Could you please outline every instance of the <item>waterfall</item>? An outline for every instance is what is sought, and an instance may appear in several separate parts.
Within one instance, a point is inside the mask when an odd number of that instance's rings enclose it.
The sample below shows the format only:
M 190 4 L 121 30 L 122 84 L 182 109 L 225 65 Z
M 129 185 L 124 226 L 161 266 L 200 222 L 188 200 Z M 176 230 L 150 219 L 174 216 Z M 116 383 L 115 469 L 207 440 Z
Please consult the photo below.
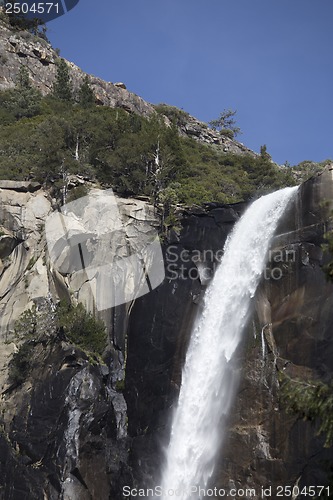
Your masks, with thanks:
M 172 492 L 177 491 L 177 498 L 194 500 L 201 497 L 196 488 L 206 488 L 213 472 L 216 456 L 222 443 L 225 419 L 228 415 L 235 391 L 237 377 L 235 373 L 237 369 L 233 356 L 242 338 L 242 332 L 247 322 L 251 302 L 265 266 L 269 246 L 279 220 L 298 188 L 285 188 L 256 200 L 247 210 L 234 228 L 225 245 L 223 258 L 205 295 L 203 311 L 196 323 L 193 330 L 182 375 L 182 382 L 178 403 L 173 416 L 170 441 L 166 453 L 165 463 L 160 484 L 162 497 L 166 499 L 176 495 Z

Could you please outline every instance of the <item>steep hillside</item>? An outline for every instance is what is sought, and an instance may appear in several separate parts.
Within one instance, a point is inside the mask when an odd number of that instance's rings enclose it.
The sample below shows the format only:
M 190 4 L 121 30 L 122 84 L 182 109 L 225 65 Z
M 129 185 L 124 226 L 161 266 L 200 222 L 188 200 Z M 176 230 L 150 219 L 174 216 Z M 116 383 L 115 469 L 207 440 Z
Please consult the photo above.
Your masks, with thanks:
M 59 58 L 56 51 L 43 39 L 28 32 L 15 30 L 2 19 L 0 39 L 0 178 L 31 179 L 44 182 L 58 183 L 58 188 L 64 188 L 67 174 L 79 174 L 113 188 L 122 196 L 149 196 L 152 201 L 164 204 L 167 218 L 170 211 L 170 206 L 178 203 L 190 205 L 211 202 L 238 202 L 294 182 L 288 169 L 277 167 L 266 153 L 257 155 L 229 136 L 211 129 L 185 112 L 174 107 L 165 105 L 153 106 L 127 90 L 124 84 L 113 84 L 84 73 L 74 64 Z M 67 74 L 70 96 L 56 95 L 54 89 L 64 84 L 64 70 Z M 83 90 L 92 93 L 93 101 L 88 104 L 81 100 Z
M 57 53 L 48 42 L 26 31 L 18 31 L 9 26 L 4 20 L 0 21 L 0 90 L 7 90 L 15 86 L 21 65 L 26 66 L 30 71 L 33 84 L 45 95 L 51 92 L 56 73 L 56 62 L 59 57 Z M 121 108 L 129 112 L 145 117 L 153 116 L 156 108 L 135 94 L 127 90 L 125 84 L 108 82 L 89 74 L 90 83 L 95 95 L 97 103 L 114 108 Z M 230 152 L 239 154 L 254 153 L 243 145 L 219 134 L 208 128 L 207 124 L 199 121 L 185 112 L 186 121 L 178 128 L 183 135 L 195 138 L 205 143 L 219 145 Z M 72 62 L 67 61 L 70 69 L 74 89 L 78 89 L 86 74 Z

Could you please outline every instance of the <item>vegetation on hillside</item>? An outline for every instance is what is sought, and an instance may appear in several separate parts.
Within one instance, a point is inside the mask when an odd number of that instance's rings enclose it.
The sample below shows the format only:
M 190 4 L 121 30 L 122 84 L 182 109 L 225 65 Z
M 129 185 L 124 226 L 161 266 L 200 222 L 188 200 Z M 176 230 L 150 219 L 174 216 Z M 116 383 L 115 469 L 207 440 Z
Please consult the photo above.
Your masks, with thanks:
M 13 355 L 9 365 L 9 378 L 10 382 L 16 385 L 22 384 L 30 374 L 34 366 L 34 354 L 35 350 L 38 345 L 44 345 L 49 341 L 55 338 L 57 335 L 85 351 L 90 361 L 94 363 L 103 353 L 107 345 L 107 335 L 104 323 L 86 310 L 82 303 L 75 305 L 60 302 L 56 308 L 47 307 L 39 311 L 35 305 L 23 313 L 17 321 L 15 325 L 15 333 L 17 340 L 21 342 L 18 350 Z
M 294 166 L 290 170 L 295 179 L 298 184 L 307 180 L 322 171 L 327 164 L 332 163 L 332 159 L 328 159 L 321 162 L 316 162 L 309 160 L 305 160 Z
M 34 179 L 50 185 L 61 181 L 64 172 L 82 174 L 98 181 L 103 185 L 111 187 L 119 194 L 125 196 L 147 195 L 155 202 L 172 191 L 172 196 L 177 202 L 189 205 L 214 201 L 227 203 L 240 201 L 294 183 L 288 169 L 278 169 L 264 154 L 257 157 L 228 154 L 217 148 L 199 143 L 193 139 L 180 137 L 176 126 L 185 114 L 174 108 L 174 123 L 170 126 L 165 125 L 164 118 L 159 112 L 149 119 L 120 110 L 95 105 L 94 98 L 87 78 L 76 95 L 73 91 L 68 70 L 64 61 L 59 58 L 57 75 L 53 90 L 49 96 L 43 97 L 32 87 L 26 70 L 22 69 L 15 89 L 0 93 L 0 178 L 22 179 Z
M 280 374 L 281 390 L 281 400 L 288 413 L 294 414 L 305 421 L 309 421 L 315 426 L 317 435 L 322 435 L 324 440 L 324 447 L 329 448 L 333 446 L 333 383 L 324 383 L 320 381 L 291 379 L 285 375 Z M 327 475 L 330 488 L 333 488 L 333 464 L 329 462 L 324 462 L 323 467 Z M 325 490 L 317 499 L 325 500 L 333 497 Z
M 57 323 L 59 328 L 63 329 L 67 339 L 74 344 L 85 350 L 100 356 L 103 354 L 107 344 L 107 337 L 105 325 L 102 320 L 100 320 L 87 311 L 82 303 L 78 303 L 77 305 L 68 304 L 61 302 L 58 306 L 56 313 L 57 313 Z

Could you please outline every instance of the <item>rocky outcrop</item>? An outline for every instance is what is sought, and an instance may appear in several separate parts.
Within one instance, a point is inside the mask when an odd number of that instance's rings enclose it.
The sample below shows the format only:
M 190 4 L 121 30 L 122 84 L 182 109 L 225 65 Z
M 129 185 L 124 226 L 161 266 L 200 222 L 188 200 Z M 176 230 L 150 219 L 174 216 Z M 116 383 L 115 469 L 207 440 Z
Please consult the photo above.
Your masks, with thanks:
M 110 388 L 109 378 L 110 374 L 107 367 L 92 366 L 85 353 L 56 338 L 34 348 L 33 369 L 28 380 L 21 386 L 6 393 L 3 398 L 6 410 L 5 422 L 0 437 L 0 499 L 28 499 L 47 498 L 51 500 L 66 499 L 117 498 L 118 485 L 126 479 L 125 465 L 127 461 L 127 443 L 126 432 L 122 433 L 117 421 L 119 410 L 117 406 L 120 394 Z
M 254 152 L 241 143 L 232 139 L 226 135 L 224 135 L 217 131 L 209 128 L 207 124 L 198 120 L 188 114 L 185 124 L 180 127 L 180 133 L 184 136 L 191 137 L 200 142 L 213 145 L 225 153 L 243 154 L 247 154 L 251 156 L 257 156 Z
M 27 32 L 16 32 L 11 30 L 0 20 L 1 33 L 0 38 L 0 90 L 5 90 L 14 87 L 16 82 L 19 70 L 22 65 L 28 68 L 34 85 L 44 94 L 51 92 L 56 73 L 56 62 L 59 57 L 56 52 L 46 41 Z M 154 113 L 153 107 L 138 96 L 128 91 L 123 86 L 115 85 L 110 82 L 106 82 L 99 78 L 91 76 L 90 82 L 95 94 L 97 102 L 103 105 L 122 108 L 130 112 L 137 113 L 143 116 L 149 116 Z M 78 89 L 82 83 L 86 74 L 81 69 L 71 62 L 68 62 L 70 69 L 72 81 L 74 89 Z
M 56 51 L 46 41 L 27 32 L 13 31 L 0 19 L 0 91 L 15 87 L 20 67 L 25 65 L 29 70 L 32 83 L 45 95 L 51 92 L 56 73 L 56 62 L 59 57 Z M 135 113 L 145 117 L 155 115 L 155 107 L 127 89 L 124 82 L 107 82 L 93 75 L 88 75 L 90 84 L 98 104 L 123 109 L 130 113 Z M 179 130 L 182 135 L 188 136 L 205 143 L 217 146 L 224 152 L 255 155 L 252 151 L 240 143 L 211 130 L 206 124 L 189 115 L 185 125 Z M 78 66 L 71 62 L 67 61 L 69 67 L 74 90 L 77 91 L 83 82 L 86 75 Z M 166 124 L 170 123 L 167 117 L 165 117 Z
M 21 314 L 40 299 L 51 295 L 55 300 L 72 298 L 78 302 L 82 302 L 91 312 L 98 311 L 110 331 L 110 337 L 117 348 L 123 349 L 125 341 L 127 311 L 131 305 L 121 305 L 115 310 L 104 303 L 111 303 L 113 298 L 110 294 L 111 285 L 116 291 L 116 283 L 104 282 L 108 273 L 104 267 L 120 258 L 124 259 L 133 252 L 140 252 L 154 237 L 160 222 L 153 207 L 142 200 L 117 198 L 117 207 L 106 195 L 109 191 L 91 190 L 89 196 L 71 204 L 66 204 L 66 211 L 52 223 L 54 216 L 58 214 L 56 201 L 50 197 L 50 193 L 41 189 L 34 191 L 38 186 L 34 184 L 33 191 L 21 192 L 30 187 L 31 183 L 2 181 L 0 192 L 0 256 L 1 260 L 0 273 L 0 323 L 2 339 L 7 341 L 3 351 L 5 357 L 16 348 L 12 342 L 15 322 Z M 95 287 L 105 289 L 105 295 L 99 299 L 104 304 L 99 307 Z M 85 261 L 83 270 L 77 242 L 81 243 Z M 131 275 L 125 283 L 129 295 L 135 293 L 131 288 Z
M 0 181 L 0 189 L 6 189 L 19 192 L 33 192 L 38 190 L 42 188 L 41 187 L 40 183 L 36 182 L 23 181 L 1 180 Z

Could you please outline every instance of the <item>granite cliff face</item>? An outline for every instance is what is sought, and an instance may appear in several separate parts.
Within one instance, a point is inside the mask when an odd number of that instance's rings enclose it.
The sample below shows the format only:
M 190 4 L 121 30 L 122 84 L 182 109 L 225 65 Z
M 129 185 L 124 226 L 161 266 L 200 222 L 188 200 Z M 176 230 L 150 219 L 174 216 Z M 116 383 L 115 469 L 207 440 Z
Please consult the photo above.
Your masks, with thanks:
M 2 265 L 0 282 L 1 304 L 1 423 L 0 447 L 1 498 L 6 499 L 89 499 L 122 498 L 121 490 L 124 485 L 151 485 L 158 475 L 163 446 L 168 440 L 171 412 L 179 390 L 182 366 L 194 318 L 200 311 L 201 297 L 219 259 L 226 237 L 245 208 L 244 204 L 225 206 L 213 205 L 183 213 L 181 235 L 172 234 L 164 244 L 166 275 L 164 282 L 152 292 L 127 304 L 99 313 L 107 325 L 109 344 L 103 363 L 92 362 L 87 353 L 69 343 L 52 322 L 53 305 L 60 297 L 80 300 L 93 310 L 94 301 L 91 284 L 80 282 L 79 271 L 62 274 L 53 267 L 47 253 L 43 228 L 46 216 L 55 209 L 55 201 L 36 184 L 2 182 L 1 187 L 1 227 L 0 246 Z M 331 210 L 322 200 L 333 200 L 333 169 L 329 166 L 324 172 L 301 186 L 295 204 L 281 222 L 261 285 L 257 293 L 253 316 L 239 354 L 242 368 L 241 382 L 230 422 L 229 438 L 216 470 L 214 485 L 222 487 L 250 487 L 303 484 L 326 484 L 323 460 L 332 460 L 332 451 L 323 449 L 323 440 L 315 436 L 315 427 L 285 413 L 279 402 L 279 373 L 286 373 L 295 378 L 331 380 L 333 368 L 332 316 L 333 286 L 326 282 L 321 266 L 325 260 L 321 247 Z M 46 335 L 34 347 L 31 372 L 23 384 L 17 386 L 8 382 L 8 362 L 19 344 L 13 333 L 14 323 L 22 311 L 34 305 L 49 318 L 43 326 Z M 119 200 L 118 204 L 129 238 L 137 237 L 158 226 L 159 222 L 153 208 L 139 200 Z
M 216 469 L 213 485 L 223 488 L 255 488 L 271 486 L 275 492 L 278 485 L 300 485 L 325 484 L 327 479 L 324 463 L 332 463 L 332 450 L 323 449 L 323 439 L 316 437 L 314 426 L 286 413 L 280 402 L 279 380 L 281 372 L 306 381 L 310 379 L 329 381 L 332 377 L 332 317 L 333 286 L 327 282 L 321 267 L 327 258 L 322 251 L 323 236 L 328 228 L 333 196 L 333 171 L 331 166 L 323 173 L 300 186 L 296 202 L 282 220 L 269 257 L 266 271 L 257 293 L 255 308 L 239 356 L 242 369 L 241 381 L 230 422 L 229 437 Z M 214 266 L 211 256 L 218 256 L 228 233 L 245 206 L 212 208 L 207 214 L 191 214 L 183 220 L 183 230 L 179 241 L 172 245 L 171 265 L 178 268 L 179 280 L 167 279 L 160 288 L 134 304 L 129 323 L 125 397 L 128 405 L 129 432 L 133 440 L 130 458 L 136 480 L 152 483 L 156 477 L 156 463 L 163 459 L 161 443 L 167 443 L 170 426 L 170 417 L 179 389 L 181 370 L 194 316 L 200 313 L 200 295 L 204 289 L 202 280 L 189 278 L 196 276 L 194 269 L 207 269 Z M 179 269 L 182 263 L 186 269 Z
M 56 61 L 59 57 L 51 45 L 44 40 L 25 31 L 21 32 L 15 31 L 11 29 L 2 21 L 0 21 L 1 34 L 0 39 L 0 89 L 5 90 L 14 87 L 21 65 L 26 66 L 29 70 L 33 83 L 44 95 L 50 93 L 56 74 Z M 91 77 L 91 84 L 95 94 L 97 102 L 103 105 L 123 108 L 130 112 L 138 113 L 144 116 L 148 116 L 155 112 L 153 107 L 138 96 L 117 85 L 107 82 L 95 77 Z M 79 88 L 84 79 L 85 73 L 73 63 L 67 62 L 70 68 L 73 85 L 75 89 Z
M 327 280 L 321 266 L 331 258 L 322 252 L 323 234 L 332 227 L 328 220 L 331 215 L 333 195 L 333 169 L 331 165 L 324 172 L 301 185 L 295 202 L 281 222 L 272 246 L 264 278 L 257 293 L 255 309 L 242 352 L 243 376 L 233 414 L 230 420 L 230 436 L 228 446 L 216 475 L 216 484 L 228 484 L 231 478 L 238 487 L 272 486 L 274 493 L 279 485 L 302 486 L 325 484 L 330 473 L 327 464 L 332 464 L 332 449 L 323 448 L 324 439 L 316 436 L 316 427 L 286 412 L 280 401 L 280 380 L 283 375 L 306 382 L 313 380 L 323 380 L 326 384 L 332 380 L 333 366 L 332 359 L 333 339 L 332 335 L 333 317 L 333 286 Z
M 140 200 L 116 199 L 124 231 L 117 235 L 107 232 L 109 216 L 100 196 L 101 190 L 91 189 L 89 201 L 97 199 L 98 206 L 86 204 L 91 233 L 84 232 L 78 219 L 73 215 L 69 203 L 63 218 L 67 226 L 67 244 L 60 253 L 61 261 L 72 265 L 64 271 L 59 263 L 50 259 L 45 233 L 45 222 L 50 214 L 57 213 L 57 202 L 36 183 L 0 181 L 0 238 L 1 352 L 0 367 L 1 403 L 0 468 L 1 472 L 0 498 L 12 499 L 25 498 L 69 498 L 118 498 L 119 484 L 127 477 L 126 484 L 131 482 L 130 470 L 127 465 L 129 444 L 127 432 L 127 406 L 122 390 L 125 375 L 127 326 L 131 303 L 102 311 L 98 314 L 107 326 L 108 342 L 103 363 L 70 343 L 55 324 L 54 315 L 55 303 L 60 300 L 83 302 L 93 313 L 96 307 L 95 282 L 98 278 L 96 273 L 88 279 L 82 269 L 76 269 L 75 256 L 71 251 L 70 240 L 82 232 L 93 247 L 90 252 L 92 265 L 105 261 L 107 253 L 124 257 L 129 248 L 147 240 L 160 224 L 153 207 Z M 24 334 L 18 339 L 15 333 L 15 323 L 22 313 L 35 306 L 43 319 L 36 332 L 30 361 L 31 369 L 22 384 L 13 383 L 8 377 L 8 365 L 13 355 L 25 339 Z M 98 226 L 105 230 L 104 238 L 92 244 L 94 232 Z

